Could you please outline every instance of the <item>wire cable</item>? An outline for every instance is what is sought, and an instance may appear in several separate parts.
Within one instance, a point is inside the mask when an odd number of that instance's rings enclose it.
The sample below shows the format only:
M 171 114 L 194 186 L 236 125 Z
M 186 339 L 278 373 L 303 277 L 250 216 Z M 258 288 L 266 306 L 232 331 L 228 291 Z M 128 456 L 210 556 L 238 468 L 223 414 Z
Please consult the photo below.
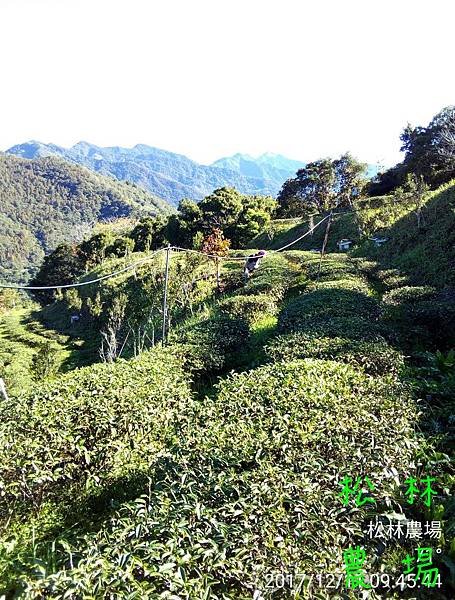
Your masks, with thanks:
M 92 280 L 77 283 L 46 286 L 20 286 L 16 285 L 0 284 L 0 289 L 33 290 L 38 291 L 58 289 L 65 289 L 90 285 L 113 277 L 132 269 L 141 264 L 148 261 L 158 253 L 166 249 L 167 248 L 160 248 L 147 257 L 116 271 Z
M 198 254 L 210 258 L 227 261 L 240 261 L 244 262 L 245 260 L 264 257 L 260 254 L 236 257 L 222 256 L 214 254 L 208 254 L 201 251 L 175 246 L 167 246 L 154 251 L 147 257 L 116 271 L 92 280 L 69 284 L 65 284 L 46 286 L 24 286 L 8 284 L 0 284 L 0 289 L 5 289 L 39 291 L 62 289 L 66 289 L 85 286 L 105 280 L 114 277 L 148 261 L 158 253 L 167 250 L 171 250 Z M 345 212 L 343 213 L 332 213 L 323 218 L 315 225 L 305 233 L 289 243 L 279 248 L 271 251 L 279 252 L 284 250 L 295 244 L 307 236 L 313 233 L 316 228 L 332 216 L 342 214 L 350 214 Z
M 220 260 L 229 261 L 244 261 L 250 258 L 259 258 L 264 256 L 260 254 L 245 256 L 236 257 L 222 256 L 212 254 L 208 254 L 201 251 L 179 247 L 177 246 L 173 246 L 170 248 L 174 250 L 181 251 L 199 254 L 211 258 L 216 258 Z M 279 252 L 293 245 L 312 233 L 316 228 L 328 219 L 332 215 L 328 215 L 322 219 L 315 225 L 305 233 L 289 243 L 277 249 L 271 251 Z

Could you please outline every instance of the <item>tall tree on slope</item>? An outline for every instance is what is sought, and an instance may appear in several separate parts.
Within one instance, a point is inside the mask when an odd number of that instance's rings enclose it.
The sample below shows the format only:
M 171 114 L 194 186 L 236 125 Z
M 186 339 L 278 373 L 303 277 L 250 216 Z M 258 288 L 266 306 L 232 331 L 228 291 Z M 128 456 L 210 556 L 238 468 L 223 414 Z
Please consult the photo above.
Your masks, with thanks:
M 336 207 L 343 208 L 352 208 L 355 200 L 359 198 L 364 188 L 366 181 L 364 177 L 367 166 L 346 153 L 336 160 L 328 159 L 323 159 L 310 163 L 298 171 L 295 178 L 287 180 L 283 186 L 278 196 L 279 214 L 284 217 L 306 216 L 314 212 L 323 213 Z

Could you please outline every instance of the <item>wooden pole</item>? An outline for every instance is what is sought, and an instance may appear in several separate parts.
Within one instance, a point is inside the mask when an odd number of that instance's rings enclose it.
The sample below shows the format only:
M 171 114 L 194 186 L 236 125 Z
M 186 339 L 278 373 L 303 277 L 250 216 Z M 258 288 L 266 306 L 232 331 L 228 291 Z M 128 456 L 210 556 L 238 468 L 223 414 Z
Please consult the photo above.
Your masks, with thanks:
M 219 259 L 217 256 L 215 260 L 216 262 L 216 282 L 217 292 L 221 291 L 220 290 L 220 270 Z
M 168 292 L 169 270 L 169 261 L 171 248 L 169 244 L 166 250 L 165 275 L 164 283 L 163 304 L 163 313 L 162 336 L 162 345 L 164 346 L 166 342 L 167 326 L 168 304 Z
M 331 210 L 328 220 L 327 224 L 322 248 L 321 249 L 321 253 L 318 272 L 317 281 L 319 281 L 321 270 L 322 265 L 322 261 L 325 251 L 328 240 L 328 237 L 332 219 L 332 212 Z

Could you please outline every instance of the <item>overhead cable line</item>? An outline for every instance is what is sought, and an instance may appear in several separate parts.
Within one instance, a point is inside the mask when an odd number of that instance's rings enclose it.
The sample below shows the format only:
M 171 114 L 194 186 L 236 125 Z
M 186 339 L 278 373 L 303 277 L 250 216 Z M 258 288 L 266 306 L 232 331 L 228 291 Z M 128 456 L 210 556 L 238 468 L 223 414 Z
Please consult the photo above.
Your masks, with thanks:
M 221 256 L 213 254 L 209 254 L 196 250 L 178 247 L 179 246 L 174 246 L 170 249 L 181 251 L 199 254 L 212 258 L 217 258 L 221 260 L 228 261 L 244 261 L 249 258 L 263 257 L 261 255 L 255 255 L 235 257 Z M 327 215 L 315 225 L 310 229 L 302 235 L 289 243 L 277 249 L 273 249 L 272 251 L 279 252 L 295 244 L 305 237 L 309 235 L 320 225 L 324 222 L 331 217 L 331 215 Z
M 134 268 L 148 261 L 159 252 L 171 250 L 198 254 L 209 258 L 213 258 L 226 261 L 244 261 L 251 258 L 262 257 L 260 254 L 254 255 L 234 257 L 225 256 L 221 256 L 214 254 L 209 254 L 196 250 L 174 246 L 168 246 L 154 251 L 147 257 L 116 271 L 92 280 L 68 284 L 63 284 L 47 286 L 26 286 L 7 284 L 0 284 L 0 289 L 9 289 L 29 291 L 40 291 L 62 289 L 66 289 L 90 285 L 116 276 Z M 350 214 L 348 213 L 331 213 L 322 219 L 305 233 L 289 243 L 279 248 L 271 251 L 279 252 L 284 250 L 295 244 L 307 236 L 313 233 L 316 228 L 332 216 L 340 214 Z
M 68 284 L 64 284 L 48 286 L 20 286 L 16 285 L 0 284 L 0 288 L 22 290 L 36 290 L 34 291 L 42 290 L 63 289 L 86 286 L 111 278 L 134 268 L 139 265 L 150 260 L 155 255 L 166 248 L 162 248 L 152 252 L 152 254 L 147 257 L 116 271 L 92 280 Z

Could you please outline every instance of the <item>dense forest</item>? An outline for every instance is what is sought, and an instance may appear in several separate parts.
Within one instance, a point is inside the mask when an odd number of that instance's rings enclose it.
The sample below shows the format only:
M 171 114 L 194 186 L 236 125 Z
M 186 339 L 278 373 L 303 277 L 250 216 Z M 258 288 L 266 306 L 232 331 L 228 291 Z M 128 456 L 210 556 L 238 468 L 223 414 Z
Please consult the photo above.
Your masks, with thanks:
M 53 250 L 59 243 L 80 240 L 89 233 L 94 224 L 100 221 L 144 214 L 157 214 L 169 210 L 167 203 L 133 184 L 128 184 L 95 174 L 84 168 L 53 158 L 44 158 L 37 160 L 26 160 L 0 153 L 0 279 L 26 281 L 46 254 Z
M 406 129 L 405 173 L 391 183 L 390 171 L 369 180 L 367 166 L 349 154 L 310 162 L 285 181 L 276 197 L 243 193 L 231 187 L 219 187 L 200 200 L 182 199 L 176 212 L 105 222 L 76 241 L 66 240 L 45 256 L 31 282 L 55 288 L 26 295 L 13 289 L 0 293 L 0 376 L 6 385 L 0 401 L 0 591 L 8 598 L 78 600 L 90 598 L 254 600 L 343 598 L 449 600 L 455 594 L 455 475 L 453 454 L 455 427 L 455 107 L 448 107 L 426 128 Z M 55 160 L 26 161 L 13 158 L 14 164 L 41 165 Z M 357 560 L 355 574 L 347 567 L 351 556 Z M 415 564 L 425 549 L 425 567 Z

